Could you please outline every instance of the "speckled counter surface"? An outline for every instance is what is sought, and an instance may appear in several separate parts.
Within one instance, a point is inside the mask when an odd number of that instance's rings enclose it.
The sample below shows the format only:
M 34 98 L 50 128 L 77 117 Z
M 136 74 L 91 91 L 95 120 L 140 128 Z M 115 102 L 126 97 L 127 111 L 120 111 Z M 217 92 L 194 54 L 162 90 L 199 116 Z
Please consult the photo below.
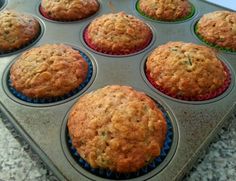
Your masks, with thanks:
M 0 181 L 57 181 L 56 177 L 46 168 L 44 164 L 38 156 L 34 154 L 29 145 L 18 134 L 12 126 L 6 119 L 2 119 L 2 116 L 0 112 Z M 186 181 L 192 180 L 201 181 L 209 180 L 218 181 L 236 181 L 236 118 L 232 116 L 231 123 L 220 131 L 220 132 L 213 142 L 198 161 L 195 165 L 191 171 L 184 179 Z
M 6 119 L 2 119 L 2 116 L 0 112 L 0 181 L 34 181 L 53 180 L 57 180 L 49 170 L 47 170 L 44 164 L 38 156 L 32 151 L 30 147 L 25 141 L 15 130 L 10 123 Z

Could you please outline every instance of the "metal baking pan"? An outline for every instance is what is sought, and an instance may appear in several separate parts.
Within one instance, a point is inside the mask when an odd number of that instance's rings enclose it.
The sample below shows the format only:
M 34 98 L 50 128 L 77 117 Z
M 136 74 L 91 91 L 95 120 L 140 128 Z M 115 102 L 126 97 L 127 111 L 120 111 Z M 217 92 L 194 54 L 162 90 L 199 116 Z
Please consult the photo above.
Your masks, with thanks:
M 209 101 L 193 102 L 176 100 L 165 95 L 154 89 L 145 77 L 144 66 L 146 58 L 154 48 L 169 41 L 180 41 L 191 42 L 199 44 L 205 44 L 195 36 L 193 31 L 194 23 L 205 13 L 217 10 L 223 10 L 223 8 L 203 1 L 195 0 L 190 0 L 196 11 L 192 18 L 181 22 L 174 22 L 170 23 L 153 21 L 139 14 L 136 10 L 135 6 L 137 1 L 133 0 L 129 1 L 125 0 L 100 0 L 100 8 L 99 12 L 89 18 L 80 21 L 72 22 L 55 22 L 42 17 L 39 11 L 40 0 L 22 0 L 6 1 L 0 0 L 1 9 L 12 9 L 31 14 L 40 20 L 43 31 L 40 39 L 31 46 L 33 47 L 48 43 L 66 43 L 82 51 L 91 59 L 94 71 L 90 82 L 83 90 L 69 98 L 64 100 L 52 103 L 39 104 L 26 102 L 15 97 L 9 90 L 7 84 L 7 79 L 10 66 L 21 53 L 30 47 L 24 49 L 15 53 L 0 57 L 0 78 L 1 82 L 0 91 L 0 109 L 19 131 L 48 166 L 60 180 L 107 180 L 107 179 L 97 176 L 87 171 L 78 165 L 69 152 L 65 139 L 67 114 L 71 107 L 81 95 L 109 84 L 129 85 L 136 89 L 144 92 L 162 105 L 170 117 L 173 128 L 173 138 L 170 150 L 163 162 L 153 170 L 143 175 L 130 180 L 180 180 L 190 168 L 201 152 L 210 142 L 216 133 L 236 109 L 235 105 L 236 93 L 235 86 L 236 54 L 219 51 L 219 56 L 229 68 L 232 76 L 231 84 L 227 91 L 220 96 Z M 84 29 L 94 18 L 106 13 L 115 12 L 124 11 L 137 17 L 145 21 L 153 30 L 154 37 L 150 45 L 145 49 L 139 53 L 128 56 L 108 56 L 94 51 L 87 47 L 83 40 L 82 34 Z

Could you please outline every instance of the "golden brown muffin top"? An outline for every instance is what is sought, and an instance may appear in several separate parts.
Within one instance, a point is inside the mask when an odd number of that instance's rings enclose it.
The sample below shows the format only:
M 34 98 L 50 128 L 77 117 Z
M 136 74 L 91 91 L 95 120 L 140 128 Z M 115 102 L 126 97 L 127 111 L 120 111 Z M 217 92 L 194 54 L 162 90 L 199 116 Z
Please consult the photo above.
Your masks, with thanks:
M 10 78 L 12 82 L 12 86 L 17 90 L 27 96 L 33 98 L 46 98 L 53 97 L 62 96 L 68 93 L 78 87 L 85 79 L 87 75 L 88 69 L 88 64 L 82 57 L 78 51 L 69 46 L 61 44 L 47 44 L 39 47 L 34 48 L 22 54 L 16 61 L 12 66 L 10 70 Z
M 227 73 L 224 68 L 221 62 L 218 58 L 214 50 L 205 46 L 193 44 L 194 43 L 174 42 L 170 42 L 160 46 L 154 50 L 148 58 L 146 64 L 146 71 L 150 73 L 151 78 L 153 79 L 158 86 L 162 88 L 170 94 L 179 96 L 194 97 L 200 95 L 204 95 L 215 91 L 223 85 L 227 77 Z
M 85 18 L 93 14 L 98 11 L 99 7 L 99 4 L 97 0 L 42 0 L 41 5 L 41 6 L 43 10 L 47 15 L 53 19 L 57 20 L 68 21 L 73 20 L 77 20 Z
M 89 38 L 92 41 L 90 42 L 100 49 L 106 52 L 118 52 L 129 53 L 133 50 L 137 48 L 142 47 L 149 42 L 150 38 L 152 37 L 152 33 L 149 27 L 142 21 L 133 16 L 127 14 L 123 12 L 118 12 L 120 13 L 112 14 L 114 13 L 103 15 L 92 21 L 87 30 Z
M 191 11 L 191 5 L 188 0 L 139 0 L 139 4 L 140 10 L 150 17 L 160 20 L 175 20 L 180 19 L 189 15 Z
M 138 170 L 160 154 L 166 135 L 167 129 L 167 125 L 164 117 L 161 111 L 157 107 L 154 101 L 144 94 L 144 93 L 136 91 L 132 87 L 113 85 L 96 90 L 81 97 L 71 110 L 68 120 L 68 125 L 69 133 L 72 139 L 72 143 L 77 150 L 81 157 L 85 159 L 91 166 L 95 168 L 99 167 L 122 173 L 128 172 L 134 172 Z
M 2 52 L 6 52 L 14 50 L 20 48 L 28 43 L 38 35 L 40 31 L 40 27 L 39 23 L 34 17 L 13 11 L 3 10 L 5 11 L 0 12 L 0 51 Z
M 204 15 L 199 21 L 197 24 L 197 33 L 204 39 L 209 42 L 223 47 L 232 49 L 236 51 L 236 12 L 224 11 L 216 11 Z

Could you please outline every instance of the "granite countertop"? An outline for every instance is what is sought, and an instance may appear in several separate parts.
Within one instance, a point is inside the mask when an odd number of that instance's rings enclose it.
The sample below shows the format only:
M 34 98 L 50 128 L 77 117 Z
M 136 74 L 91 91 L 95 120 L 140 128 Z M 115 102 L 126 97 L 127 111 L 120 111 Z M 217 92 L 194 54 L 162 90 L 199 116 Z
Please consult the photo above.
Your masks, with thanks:
M 0 114 L 0 181 L 57 181 L 56 177 L 46 167 L 39 157 L 33 152 L 28 144 L 24 140 L 15 130 L 9 122 L 5 119 L 3 119 L 1 113 Z M 191 171 L 184 179 L 186 181 L 194 180 L 199 181 L 211 180 L 216 181 L 235 181 L 236 177 L 236 117 L 232 116 L 230 125 L 229 125 L 221 130 L 212 143 L 205 152 L 195 165 Z

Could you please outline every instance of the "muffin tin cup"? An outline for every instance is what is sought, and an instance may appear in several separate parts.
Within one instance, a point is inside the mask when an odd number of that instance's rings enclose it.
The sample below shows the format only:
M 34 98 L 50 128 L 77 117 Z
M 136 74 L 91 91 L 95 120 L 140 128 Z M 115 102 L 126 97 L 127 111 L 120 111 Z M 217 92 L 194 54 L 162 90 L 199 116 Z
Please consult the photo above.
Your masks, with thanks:
M 117 56 L 124 55 L 124 56 L 137 53 L 141 51 L 147 47 L 151 42 L 153 38 L 153 36 L 150 36 L 146 42 L 139 47 L 135 49 L 130 50 L 130 52 L 129 53 L 117 52 L 106 52 L 104 51 L 100 48 L 92 43 L 91 39 L 89 37 L 87 27 L 86 27 L 83 33 L 83 37 L 84 41 L 87 45 L 89 47 L 98 52 L 105 54 Z
M 61 128 L 61 142 L 62 148 L 68 160 L 81 174 L 85 174 L 87 178 L 92 180 L 96 180 L 100 178 L 112 180 L 128 180 L 130 179 L 135 180 L 141 177 L 146 179 L 160 172 L 163 168 L 170 160 L 172 158 L 176 148 L 178 140 L 178 129 L 174 117 L 165 105 L 165 109 L 162 105 L 163 104 L 156 101 L 156 105 L 162 112 L 165 119 L 167 123 L 167 132 L 166 137 L 160 156 L 157 157 L 145 166 L 136 172 L 128 173 L 118 173 L 107 169 L 93 168 L 82 158 L 74 147 L 68 131 L 67 124 L 68 120 L 69 112 L 67 114 L 64 119 L 63 124 Z
M 157 89 L 167 95 L 174 98 L 182 100 L 191 101 L 202 101 L 212 99 L 222 94 L 226 91 L 229 86 L 231 82 L 231 75 L 229 70 L 226 66 L 226 65 L 222 63 L 224 70 L 227 74 L 226 80 L 225 80 L 223 85 L 219 88 L 213 92 L 203 95 L 196 96 L 196 97 L 178 96 L 177 94 L 173 94 L 168 91 L 168 89 L 163 88 L 156 84 L 152 77 L 150 76 L 150 72 L 147 72 L 145 73 L 147 78 L 152 85 Z
M 12 65 L 17 59 L 19 57 L 16 57 L 15 61 L 9 65 L 7 69 L 4 74 L 4 85 L 5 91 L 8 95 L 10 97 L 19 102 L 23 104 L 37 106 L 54 105 L 68 101 L 74 98 L 82 93 L 90 86 L 93 81 L 95 77 L 96 72 L 96 68 L 91 56 L 87 56 L 90 54 L 84 52 L 82 49 L 75 46 L 72 46 L 74 50 L 78 50 L 83 58 L 88 64 L 88 71 L 86 79 L 75 89 L 69 92 L 69 93 L 62 96 L 55 97 L 49 98 L 31 98 L 18 91 L 11 85 L 10 74 L 10 69 Z M 67 45 L 71 46 L 72 45 L 67 44 Z
M 44 11 L 41 5 L 41 2 L 39 2 L 39 4 L 37 6 L 38 14 L 44 19 L 51 22 L 58 23 L 68 23 L 66 24 L 71 23 L 77 23 L 82 22 L 86 20 L 91 19 L 98 15 L 101 10 L 100 11 L 101 7 L 101 3 L 100 0 L 97 0 L 99 7 L 98 11 L 92 14 L 91 14 L 87 17 L 86 17 L 79 19 L 63 20 L 58 20 L 51 17 L 45 12 Z
M 179 102 L 182 102 L 192 104 L 201 104 L 208 103 L 220 100 L 221 99 L 228 94 L 229 94 L 232 89 L 232 88 L 234 85 L 234 72 L 232 68 L 229 64 L 227 64 L 225 59 L 221 56 L 218 55 L 219 60 L 220 59 L 226 73 L 227 73 L 227 77 L 222 86 L 215 91 L 207 94 L 205 95 L 201 95 L 194 97 L 182 97 L 175 94 L 169 93 L 168 90 L 165 89 L 157 85 L 153 79 L 151 78 L 150 74 L 151 73 L 146 71 L 146 64 L 145 66 L 148 56 L 149 55 L 146 55 L 143 60 L 141 64 L 141 69 L 142 75 L 144 79 L 149 86 L 153 88 L 153 90 L 160 93 L 166 97 L 171 98 L 169 99 L 175 100 Z
M 153 28 L 149 25 L 147 24 L 149 27 L 152 33 L 152 36 L 142 45 L 138 48 L 133 50 L 130 50 L 130 53 L 124 54 L 123 54 L 120 52 L 115 53 L 113 52 L 106 52 L 101 49 L 92 43 L 89 37 L 88 36 L 87 29 L 89 25 L 86 25 L 82 32 L 79 34 L 81 35 L 80 38 L 82 42 L 89 50 L 94 52 L 95 53 L 105 56 L 112 57 L 122 57 L 133 56 L 143 52 L 144 51 L 150 47 L 154 43 L 155 39 L 155 34 Z
M 107 181 L 111 172 L 100 172 L 109 176 L 105 178 L 103 175 L 98 175 L 96 171 L 89 168 L 88 164 L 81 160 L 82 166 L 79 165 L 71 153 L 67 131 L 67 115 L 71 108 L 79 97 L 83 94 L 96 90 L 107 85 L 127 85 L 144 92 L 161 105 L 169 116 L 173 132 L 173 136 L 171 146 L 166 156 L 162 162 L 151 170 L 144 169 L 141 175 L 135 176 L 125 175 L 123 180 L 141 181 L 146 180 L 150 181 L 159 180 L 180 180 L 186 172 L 190 169 L 194 162 L 201 153 L 208 145 L 233 111 L 236 111 L 236 102 L 235 72 L 236 67 L 235 60 L 235 54 L 226 54 L 221 50 L 220 57 L 231 73 L 231 82 L 228 89 L 224 93 L 217 97 L 206 101 L 188 101 L 176 99 L 166 95 L 151 85 L 145 74 L 145 64 L 148 52 L 150 53 L 154 48 L 170 41 L 181 41 L 197 43 L 201 42 L 195 36 L 191 28 L 193 22 L 196 18 L 196 14 L 202 15 L 211 11 L 220 10 L 224 9 L 199 0 L 190 0 L 194 6 L 196 11 L 194 15 L 190 19 L 180 22 L 162 22 L 150 19 L 139 14 L 135 8 L 136 0 L 127 1 L 123 0 L 119 0 L 100 1 L 100 11 L 88 18 L 79 21 L 67 22 L 62 22 L 49 20 L 42 16 L 39 11 L 40 2 L 36 0 L 27 1 L 21 0 L 16 1 L 8 1 L 6 8 L 16 10 L 22 12 L 29 12 L 39 17 L 43 25 L 44 31 L 37 44 L 41 45 L 50 43 L 67 42 L 66 44 L 71 45 L 85 53 L 91 60 L 93 67 L 93 71 L 91 79 L 87 85 L 78 93 L 64 100 L 51 103 L 35 103 L 27 102 L 16 97 L 9 89 L 8 83 L 9 77 L 9 70 L 16 57 L 11 54 L 0 58 L 0 109 L 40 156 L 47 165 L 60 180 L 83 181 L 93 180 L 98 181 Z M 151 43 L 144 49 L 136 53 L 128 55 L 110 55 L 98 52 L 89 47 L 85 42 L 83 38 L 84 31 L 87 26 L 96 16 L 120 11 L 124 11 L 129 14 L 133 14 L 141 19 L 150 26 L 153 36 Z M 117 179 L 114 172 L 112 178 Z
M 197 39 L 201 42 L 208 46 L 216 49 L 225 53 L 234 54 L 236 54 L 236 50 L 233 50 L 229 48 L 225 48 L 220 46 L 216 44 L 211 43 L 205 40 L 204 39 L 201 35 L 197 33 L 197 24 L 200 19 L 199 17 L 198 19 L 197 19 L 192 23 L 191 30 L 193 33 L 193 34 L 196 38 Z
M 140 8 L 139 1 L 141 0 L 137 0 L 134 5 L 134 9 L 136 13 L 137 13 L 142 17 L 148 20 L 155 21 L 153 22 L 165 23 L 169 24 L 170 23 L 182 23 L 186 21 L 190 20 L 197 14 L 197 10 L 193 3 L 189 3 L 191 4 L 191 10 L 189 14 L 189 15 L 186 16 L 182 18 L 174 20 L 159 20 L 149 16 L 144 13 Z
M 25 44 L 20 47 L 20 48 L 9 51 L 4 52 L 0 51 L 0 58 L 2 57 L 11 56 L 15 54 L 17 54 L 26 50 L 35 45 L 40 40 L 44 33 L 45 27 L 44 23 L 37 17 L 31 14 L 27 14 L 31 16 L 32 16 L 38 21 L 40 26 L 40 30 L 37 35 L 37 36 L 32 39 L 32 40 Z

